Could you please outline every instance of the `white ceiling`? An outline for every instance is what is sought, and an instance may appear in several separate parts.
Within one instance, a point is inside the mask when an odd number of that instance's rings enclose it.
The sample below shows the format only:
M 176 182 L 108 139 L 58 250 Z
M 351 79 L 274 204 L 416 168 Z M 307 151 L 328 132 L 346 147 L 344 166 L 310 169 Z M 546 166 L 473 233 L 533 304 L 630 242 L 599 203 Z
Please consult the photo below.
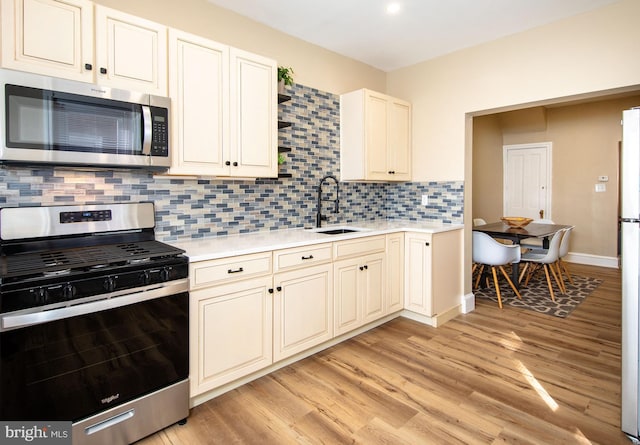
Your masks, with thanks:
M 588 11 L 619 0 L 207 0 L 212 3 L 245 16 L 288 34 L 365 63 L 384 71 L 390 71 L 455 51 Z M 386 6 L 393 1 L 400 4 L 400 12 L 394 15 L 386 14 Z

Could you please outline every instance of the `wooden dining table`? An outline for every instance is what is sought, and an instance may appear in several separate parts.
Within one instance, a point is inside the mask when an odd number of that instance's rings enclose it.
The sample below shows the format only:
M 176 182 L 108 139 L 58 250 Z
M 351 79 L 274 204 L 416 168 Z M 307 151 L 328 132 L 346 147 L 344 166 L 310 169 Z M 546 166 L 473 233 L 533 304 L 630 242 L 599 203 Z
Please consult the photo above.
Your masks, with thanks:
M 515 244 L 519 244 L 522 239 L 535 237 L 542 239 L 543 249 L 549 249 L 549 239 L 556 233 L 561 230 L 572 227 L 568 225 L 540 223 L 531 223 L 522 228 L 514 228 L 500 221 L 482 225 L 474 226 L 473 230 L 485 233 L 495 238 L 511 240 Z M 519 288 L 518 277 L 519 279 L 519 262 L 512 265 L 511 278 L 517 288 Z

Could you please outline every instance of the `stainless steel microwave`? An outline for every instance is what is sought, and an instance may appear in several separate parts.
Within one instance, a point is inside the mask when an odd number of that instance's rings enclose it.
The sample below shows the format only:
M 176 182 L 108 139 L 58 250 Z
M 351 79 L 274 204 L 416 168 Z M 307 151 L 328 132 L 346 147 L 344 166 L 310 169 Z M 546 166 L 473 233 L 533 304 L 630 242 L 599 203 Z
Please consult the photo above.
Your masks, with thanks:
M 0 70 L 0 129 L 3 141 L 0 145 L 0 163 L 38 164 L 53 164 L 79 167 L 90 166 L 159 169 L 166 169 L 170 166 L 169 127 L 170 98 L 109 88 L 97 85 L 8 70 Z

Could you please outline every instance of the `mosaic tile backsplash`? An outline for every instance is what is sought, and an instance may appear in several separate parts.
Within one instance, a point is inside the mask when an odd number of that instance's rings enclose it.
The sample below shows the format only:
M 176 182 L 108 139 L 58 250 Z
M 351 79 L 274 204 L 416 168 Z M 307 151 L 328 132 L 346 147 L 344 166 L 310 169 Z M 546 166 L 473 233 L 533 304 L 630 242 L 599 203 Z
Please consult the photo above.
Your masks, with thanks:
M 296 84 L 287 89 L 293 100 L 279 105 L 280 119 L 293 122 L 293 126 L 279 131 L 279 145 L 291 148 L 291 152 L 285 153 L 286 162 L 281 166 L 281 172 L 291 174 L 292 178 L 245 180 L 204 179 L 176 179 L 136 170 L 106 170 L 84 171 L 54 167 L 27 167 L 3 166 L 0 170 L 0 206 L 84 204 L 147 201 L 154 201 L 156 210 L 156 237 L 163 241 L 298 227 L 312 227 L 315 223 L 318 184 L 322 177 L 331 173 L 339 179 L 339 96 Z M 436 220 L 445 222 L 463 223 L 463 181 L 449 182 L 408 183 L 392 184 L 339 183 L 339 213 L 332 213 L 333 204 L 323 200 L 323 213 L 328 216 L 327 224 L 344 223 L 382 219 Z M 323 187 L 323 199 L 334 199 L 336 190 L 335 182 L 327 181 Z M 421 206 L 422 194 L 429 195 L 429 206 Z

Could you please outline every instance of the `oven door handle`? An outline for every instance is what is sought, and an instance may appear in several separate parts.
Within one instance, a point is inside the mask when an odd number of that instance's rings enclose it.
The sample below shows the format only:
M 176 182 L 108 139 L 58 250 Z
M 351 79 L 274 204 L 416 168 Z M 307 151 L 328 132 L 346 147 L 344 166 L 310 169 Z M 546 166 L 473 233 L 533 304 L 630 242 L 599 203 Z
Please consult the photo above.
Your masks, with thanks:
M 120 307 L 140 302 L 174 295 L 188 291 L 188 279 L 182 279 L 166 283 L 161 287 L 146 289 L 141 291 L 99 300 L 49 310 L 11 315 L 7 315 L 0 317 L 0 332 L 49 322 L 97 312 Z

